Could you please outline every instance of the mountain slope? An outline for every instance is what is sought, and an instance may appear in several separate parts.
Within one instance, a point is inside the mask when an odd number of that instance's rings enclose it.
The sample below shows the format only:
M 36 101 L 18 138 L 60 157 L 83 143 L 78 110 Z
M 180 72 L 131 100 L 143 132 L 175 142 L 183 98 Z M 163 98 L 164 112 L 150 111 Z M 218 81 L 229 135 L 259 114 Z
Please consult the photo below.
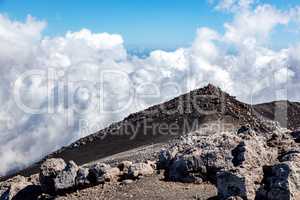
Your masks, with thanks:
M 282 127 L 285 127 L 289 129 L 294 130 L 298 129 L 300 126 L 300 103 L 296 102 L 284 101 L 273 101 L 273 102 L 254 105 L 253 107 L 257 113 L 267 119 L 271 120 L 278 121 Z
M 153 106 L 143 111 L 131 114 L 121 122 L 115 123 L 100 131 L 77 141 L 67 147 L 65 147 L 49 155 L 47 158 L 57 157 L 62 158 L 67 161 L 73 160 L 80 165 L 88 163 L 109 156 L 143 146 L 148 145 L 167 142 L 187 133 L 198 129 L 205 124 L 210 124 L 212 131 L 220 131 L 221 128 L 229 128 L 233 129 L 241 125 L 248 124 L 256 131 L 264 133 L 268 131 L 268 126 L 258 116 L 250 105 L 240 102 L 235 98 L 224 92 L 219 88 L 209 85 L 203 88 L 195 90 L 164 103 Z M 39 162 L 20 172 L 20 174 L 28 176 L 39 171 L 40 162 Z

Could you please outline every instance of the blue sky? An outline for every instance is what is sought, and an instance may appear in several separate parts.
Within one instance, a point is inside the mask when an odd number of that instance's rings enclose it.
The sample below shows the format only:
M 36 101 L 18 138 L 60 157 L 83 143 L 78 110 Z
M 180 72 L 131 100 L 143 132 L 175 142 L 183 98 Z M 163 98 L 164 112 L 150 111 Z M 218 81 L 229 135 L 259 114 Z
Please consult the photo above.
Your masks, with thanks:
M 207 0 L 104 0 L 87 0 L 83 1 L 65 0 L 28 0 L 24 1 L 18 0 L 0 0 L 0 12 L 7 14 L 10 18 L 18 20 L 24 20 L 28 14 L 32 15 L 40 20 L 45 20 L 49 24 L 43 34 L 52 36 L 61 35 L 69 30 L 73 31 L 77 31 L 83 28 L 87 28 L 95 32 L 101 32 L 118 33 L 123 36 L 127 47 L 151 48 L 175 48 L 179 46 L 186 46 L 193 42 L 196 30 L 199 27 L 206 26 L 222 32 L 224 22 L 230 20 L 232 16 L 230 14 L 220 12 L 214 9 L 213 5 L 210 5 Z M 268 3 L 272 4 L 284 9 L 299 4 L 299 0 L 259 0 L 259 2 Z M 277 41 L 279 36 L 274 35 Z M 281 43 L 285 43 L 284 39 Z

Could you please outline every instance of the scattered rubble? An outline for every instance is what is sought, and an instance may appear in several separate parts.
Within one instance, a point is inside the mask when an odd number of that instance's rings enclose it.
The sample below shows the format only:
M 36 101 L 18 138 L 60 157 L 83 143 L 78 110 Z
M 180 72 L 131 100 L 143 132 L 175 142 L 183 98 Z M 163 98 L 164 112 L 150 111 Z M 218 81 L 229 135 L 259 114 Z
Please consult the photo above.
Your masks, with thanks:
M 57 159 L 52 158 L 47 160 L 41 165 L 39 177 L 38 179 L 35 175 L 27 179 L 27 178 L 21 176 L 17 176 L 4 182 L 0 183 L 0 200 L 15 200 L 16 195 L 23 191 L 26 188 L 32 186 L 37 186 L 39 190 L 35 190 L 35 195 L 41 199 L 50 199 L 49 195 L 51 196 L 99 184 L 104 184 L 107 182 L 119 182 L 123 184 L 131 184 L 136 179 L 146 176 L 150 176 L 153 174 L 156 167 L 154 161 L 147 161 L 143 163 L 133 163 L 129 161 L 124 161 L 119 164 L 118 167 L 111 167 L 110 165 L 103 163 L 97 163 L 89 168 L 85 167 L 78 167 L 74 161 L 70 161 L 66 164 L 64 160 L 56 158 Z
M 219 199 L 224 200 L 243 199 L 252 200 L 256 199 L 277 200 L 297 200 L 300 196 L 300 149 L 290 134 L 278 131 L 273 132 L 268 135 L 262 134 L 253 130 L 250 126 L 245 125 L 234 132 L 229 132 L 217 133 L 208 137 L 204 137 L 194 132 L 190 133 L 178 140 L 167 148 L 161 150 L 157 158 L 157 162 L 149 161 L 138 163 L 134 163 L 130 161 L 123 161 L 113 167 L 105 163 L 97 163 L 89 167 L 79 167 L 72 161 L 66 163 L 61 159 L 48 159 L 41 165 L 41 169 L 39 177 L 41 187 L 43 192 L 50 195 L 75 189 L 79 189 L 92 186 L 98 184 L 106 184 L 106 182 L 118 182 L 125 185 L 131 184 L 134 180 L 154 174 L 155 170 L 164 171 L 165 180 L 187 183 L 200 183 L 208 181 L 216 185 Z M 12 190 L 1 187 L 1 195 L 9 195 L 11 200 L 16 193 L 32 183 L 26 182 L 24 176 L 19 186 L 12 182 L 7 188 L 16 188 Z

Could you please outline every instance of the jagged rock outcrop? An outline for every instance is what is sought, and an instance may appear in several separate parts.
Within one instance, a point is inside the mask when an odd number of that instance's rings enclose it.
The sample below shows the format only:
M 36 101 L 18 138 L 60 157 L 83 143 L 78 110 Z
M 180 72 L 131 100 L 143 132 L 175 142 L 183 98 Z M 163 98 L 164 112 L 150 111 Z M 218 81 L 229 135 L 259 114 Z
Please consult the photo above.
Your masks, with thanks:
M 244 125 L 235 132 L 230 132 L 218 133 L 209 137 L 205 137 L 199 136 L 195 133 L 188 134 L 179 142 L 167 149 L 162 149 L 158 157 L 158 165 L 159 169 L 164 169 L 165 173 L 165 178 L 172 181 L 191 182 L 196 182 L 202 179 L 210 181 L 216 185 L 218 189 L 218 195 L 221 200 L 224 200 L 233 196 L 238 196 L 244 199 L 253 200 L 257 197 L 257 190 L 261 189 L 261 184 L 265 178 L 264 166 L 273 165 L 279 160 L 296 159 L 296 157 L 293 153 L 299 152 L 294 150 L 287 151 L 296 145 L 292 138 L 288 136 L 288 133 L 280 132 L 280 129 L 274 127 L 274 131 L 270 136 L 256 132 L 249 126 Z M 289 164 L 290 168 L 295 167 L 295 164 Z M 274 197 L 268 198 L 272 200 Z
M 209 137 L 196 136 L 192 134 L 185 136 L 191 138 L 188 144 L 186 143 L 187 139 L 173 146 L 168 150 L 164 149 L 159 153 L 158 168 L 167 170 L 170 176 L 172 176 L 172 172 L 174 168 L 179 169 L 174 171 L 183 170 L 182 173 L 186 173 L 184 171 L 194 172 L 199 171 L 203 173 L 217 172 L 216 171 L 233 169 L 234 167 L 243 165 L 245 167 L 261 166 L 272 161 L 272 160 L 276 159 L 277 151 L 274 149 L 267 147 L 263 137 L 248 136 L 251 138 L 244 139 L 236 133 L 226 132 L 213 135 Z
M 256 192 L 260 185 L 258 183 L 262 182 L 263 176 L 263 166 L 275 162 L 277 158 L 277 151 L 275 148 L 267 147 L 263 139 L 264 138 L 254 137 L 254 138 L 240 142 L 232 151 L 232 155 L 233 157 L 232 161 L 234 166 L 232 169 L 218 172 L 217 175 L 217 183 L 218 191 L 220 199 L 225 199 L 231 196 L 239 196 L 245 199 L 255 199 L 256 195 Z

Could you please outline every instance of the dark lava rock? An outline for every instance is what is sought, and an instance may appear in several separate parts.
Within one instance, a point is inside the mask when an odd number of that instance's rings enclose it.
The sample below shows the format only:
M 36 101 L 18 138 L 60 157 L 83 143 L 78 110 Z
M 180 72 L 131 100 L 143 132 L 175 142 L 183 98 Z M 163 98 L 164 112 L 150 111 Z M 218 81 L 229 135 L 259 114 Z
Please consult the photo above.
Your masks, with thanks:
M 263 184 L 258 192 L 258 199 L 279 200 L 298 200 L 300 197 L 300 154 L 298 154 L 288 158 L 291 160 L 285 159 L 286 161 L 276 164 L 272 166 L 268 166 L 264 167 L 264 179 Z
M 40 169 L 40 173 L 39 177 L 41 186 L 43 191 L 49 193 L 54 193 L 55 191 L 54 179 L 65 169 L 66 165 L 65 161 L 62 159 L 57 159 L 51 158 L 53 159 L 48 159 L 43 163 L 42 164 Z
M 89 170 L 88 168 L 79 168 L 79 171 L 78 169 L 77 175 L 75 179 L 76 186 L 80 187 L 84 187 L 90 184 L 90 181 L 88 180 Z
M 69 161 L 66 166 L 54 179 L 54 185 L 55 191 L 62 191 L 72 189 L 75 187 L 75 180 L 77 175 L 78 167 L 73 161 Z
M 93 184 L 100 184 L 105 182 L 105 179 L 104 174 L 111 168 L 110 165 L 103 163 L 97 163 L 89 169 L 89 171 L 88 180 Z
M 48 159 L 41 165 L 40 178 L 40 183 L 42 188 L 44 192 L 52 194 L 61 191 L 72 189 L 75 185 L 75 179 L 77 175 L 78 167 L 73 161 L 70 161 L 70 162 L 66 164 L 63 159 Z

